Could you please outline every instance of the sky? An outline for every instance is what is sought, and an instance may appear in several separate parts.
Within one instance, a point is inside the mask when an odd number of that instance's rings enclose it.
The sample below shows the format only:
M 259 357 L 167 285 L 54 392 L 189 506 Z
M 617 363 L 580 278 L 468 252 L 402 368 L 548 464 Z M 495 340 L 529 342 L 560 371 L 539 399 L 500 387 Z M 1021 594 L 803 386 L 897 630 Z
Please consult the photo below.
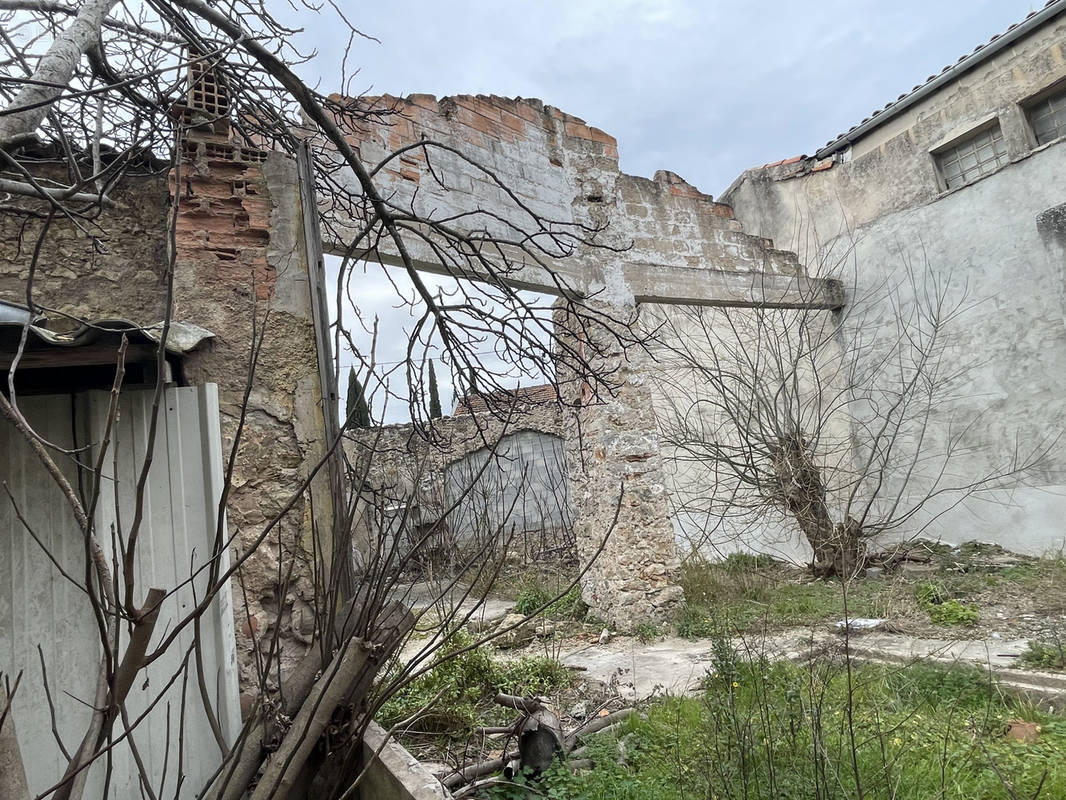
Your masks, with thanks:
M 706 193 L 720 195 L 745 168 L 812 152 L 1041 5 L 1031 0 L 825 0 L 817 3 L 782 0 L 526 0 L 389 0 L 344 10 L 351 22 L 378 42 L 358 38 L 351 45 L 348 62 L 360 68 L 347 87 L 353 93 L 491 94 L 539 98 L 617 137 L 622 171 L 649 177 L 659 168 L 674 171 Z M 401 339 L 408 312 L 387 300 L 391 289 L 375 267 L 368 268 L 363 314 L 379 316 L 378 360 L 402 359 Z M 301 20 L 319 55 L 304 71 L 324 93 L 343 89 L 339 66 L 348 43 L 336 30 L 309 16 Z M 385 421 L 405 421 L 408 412 L 392 401 Z M 450 406 L 450 391 L 441 389 L 446 412 Z

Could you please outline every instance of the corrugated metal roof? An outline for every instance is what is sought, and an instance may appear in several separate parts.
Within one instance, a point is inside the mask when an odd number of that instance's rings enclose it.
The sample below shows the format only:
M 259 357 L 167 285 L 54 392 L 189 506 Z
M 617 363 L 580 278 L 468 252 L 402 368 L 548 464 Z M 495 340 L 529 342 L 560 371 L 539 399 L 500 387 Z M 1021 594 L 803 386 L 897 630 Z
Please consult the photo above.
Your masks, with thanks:
M 1012 25 L 1005 31 L 992 37 L 989 41 L 978 46 L 971 52 L 960 57 L 955 63 L 945 66 L 939 73 L 929 76 L 925 81 L 874 112 L 858 124 L 829 142 L 815 154 L 815 158 L 821 159 L 834 152 L 843 148 L 859 137 L 887 122 L 948 81 L 967 71 L 976 67 L 1027 33 L 1034 27 L 1043 23 L 1066 11 L 1066 0 L 1049 0 L 1042 9 L 1029 13 L 1025 19 Z
M 163 322 L 144 327 L 125 319 L 109 318 L 95 320 L 81 326 L 71 333 L 60 333 L 47 329 L 44 317 L 36 316 L 28 329 L 34 343 L 39 346 L 80 347 L 94 344 L 103 339 L 125 333 L 132 342 L 158 345 L 162 338 Z M 190 322 L 172 321 L 167 334 L 166 351 L 178 355 L 187 353 L 201 345 L 206 340 L 214 338 L 214 333 Z M 0 300 L 0 329 L 21 330 L 31 318 L 31 312 L 24 306 Z

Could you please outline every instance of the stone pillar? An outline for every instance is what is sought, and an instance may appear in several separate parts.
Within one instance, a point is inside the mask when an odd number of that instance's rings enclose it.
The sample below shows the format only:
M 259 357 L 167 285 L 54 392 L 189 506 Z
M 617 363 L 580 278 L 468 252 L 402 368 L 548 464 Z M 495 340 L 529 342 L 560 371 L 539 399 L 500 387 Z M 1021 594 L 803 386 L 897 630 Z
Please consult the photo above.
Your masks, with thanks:
M 270 667 L 269 686 L 303 656 L 315 628 L 315 616 L 328 576 L 322 574 L 323 554 L 332 552 L 330 487 L 324 469 L 257 546 L 257 540 L 326 452 L 323 398 L 319 377 L 297 165 L 283 153 L 262 151 L 233 140 L 227 120 L 228 109 L 221 101 L 216 106 L 186 108 L 187 117 L 198 111 L 216 121 L 184 129 L 181 167 L 172 173 L 171 187 L 178 204 L 173 235 L 175 251 L 174 318 L 201 324 L 216 335 L 210 346 L 188 356 L 182 366 L 188 383 L 218 383 L 224 451 L 229 455 L 242 414 L 251 352 L 258 347 L 258 358 L 233 467 L 233 480 L 227 503 L 227 526 L 234 537 L 233 556 L 250 554 L 233 586 L 241 692 L 257 690 L 256 665 L 277 636 L 277 659 Z
M 684 595 L 675 582 L 679 567 L 650 388 L 641 351 L 629 330 L 635 328 L 635 306 L 588 302 L 589 307 L 613 321 L 606 324 L 586 324 L 578 332 L 569 315 L 557 314 L 557 329 L 565 336 L 576 336 L 586 364 L 586 376 L 564 375 L 559 378 L 566 397 L 575 407 L 567 448 L 574 510 L 574 529 L 581 566 L 596 558 L 582 581 L 582 596 L 593 612 L 620 630 L 631 630 L 642 622 L 661 623 L 669 621 Z

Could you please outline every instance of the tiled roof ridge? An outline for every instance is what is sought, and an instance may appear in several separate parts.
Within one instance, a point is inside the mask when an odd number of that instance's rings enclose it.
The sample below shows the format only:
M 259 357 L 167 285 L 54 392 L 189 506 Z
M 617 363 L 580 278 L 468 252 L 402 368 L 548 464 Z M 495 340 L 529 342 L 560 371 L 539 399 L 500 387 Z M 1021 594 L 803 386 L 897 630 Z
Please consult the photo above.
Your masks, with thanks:
M 1023 19 L 1010 25 L 1006 30 L 992 36 L 988 41 L 978 45 L 974 50 L 961 56 L 957 61 L 944 67 L 941 71 L 930 76 L 924 81 L 916 85 L 909 91 L 904 93 L 881 108 L 874 111 L 860 122 L 828 142 L 818 153 L 816 157 L 824 157 L 826 150 L 837 145 L 844 147 L 848 136 L 863 126 L 901 104 L 945 74 L 963 66 L 972 61 L 972 66 L 979 64 L 989 47 L 1035 16 L 1059 4 L 1066 12 L 1066 0 L 1048 0 L 1042 8 L 1032 11 Z

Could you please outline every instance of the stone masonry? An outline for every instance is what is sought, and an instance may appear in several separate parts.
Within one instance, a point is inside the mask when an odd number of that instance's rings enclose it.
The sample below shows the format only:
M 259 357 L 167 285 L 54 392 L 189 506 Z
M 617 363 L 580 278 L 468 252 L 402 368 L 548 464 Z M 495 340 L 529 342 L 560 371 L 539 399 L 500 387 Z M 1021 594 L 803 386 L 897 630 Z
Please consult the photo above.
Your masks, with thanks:
M 394 205 L 436 218 L 473 213 L 488 206 L 499 219 L 477 218 L 489 232 L 509 236 L 531 225 L 530 211 L 561 226 L 580 226 L 595 233 L 593 246 L 581 246 L 555 263 L 552 274 L 527 261 L 501 277 L 510 284 L 553 294 L 585 298 L 585 305 L 613 321 L 633 320 L 640 301 L 724 305 L 840 306 L 839 286 L 808 281 L 793 254 L 774 249 L 771 240 L 745 234 L 730 209 L 665 170 L 649 180 L 620 172 L 616 139 L 540 101 L 491 97 L 413 95 L 405 99 L 388 97 L 351 100 L 353 107 L 387 108 L 393 113 L 381 122 L 349 127 L 349 141 L 371 168 L 378 167 L 380 188 Z M 678 564 L 660 450 L 642 356 L 630 329 L 617 329 L 610 323 L 578 332 L 590 374 L 571 376 L 576 416 L 569 432 L 577 546 L 583 561 L 607 544 L 583 583 L 584 597 L 595 613 L 621 628 L 667 619 L 682 594 L 674 582 Z M 336 219 L 334 248 L 342 248 L 344 235 L 357 229 L 358 220 Z M 441 271 L 428 252 L 414 249 L 416 268 Z M 367 255 L 386 264 L 396 263 L 396 255 L 384 249 Z M 353 176 L 348 178 L 350 191 L 360 192 Z
M 63 218 L 54 220 L 42 247 L 34 284 L 34 302 L 48 310 L 52 329 L 72 326 L 63 315 L 92 320 L 120 317 L 147 326 L 165 317 L 167 277 L 171 264 L 170 219 L 175 210 L 173 319 L 201 325 L 215 336 L 185 357 L 175 381 L 188 384 L 214 382 L 219 388 L 223 449 L 226 454 L 235 442 L 255 339 L 262 339 L 258 362 L 251 384 L 241 438 L 235 454 L 226 515 L 236 554 L 249 548 L 269 521 L 282 510 L 325 451 L 321 405 L 295 164 L 284 155 L 247 149 L 231 142 L 226 129 L 188 129 L 181 164 L 168 178 L 165 165 L 143 176 L 128 178 L 111 193 L 116 205 L 106 208 L 93 229 L 100 241 L 95 249 L 82 232 Z M 314 629 L 311 493 L 303 493 L 242 571 L 243 586 L 233 582 L 242 687 L 254 686 L 255 648 L 264 647 L 278 626 L 282 665 L 301 655 Z M 0 298 L 25 303 L 31 257 L 41 222 L 12 215 L 0 215 Z M 311 489 L 318 524 L 328 531 L 329 500 L 318 480 Z
M 524 431 L 531 431 L 565 439 L 567 416 L 564 409 L 554 401 L 519 404 L 508 410 L 506 419 L 489 411 L 476 414 L 459 414 L 430 421 L 428 430 L 422 430 L 412 424 L 395 424 L 382 427 L 348 430 L 344 446 L 349 459 L 360 476 L 365 469 L 367 489 L 375 493 L 378 503 L 400 507 L 397 515 L 406 513 L 408 504 L 417 519 L 411 520 L 412 524 L 434 523 L 444 517 L 449 505 L 445 479 L 448 466 L 477 451 L 487 448 L 495 450 L 505 436 Z M 516 542 L 511 551 L 517 557 L 527 544 L 534 553 L 537 542 Z

